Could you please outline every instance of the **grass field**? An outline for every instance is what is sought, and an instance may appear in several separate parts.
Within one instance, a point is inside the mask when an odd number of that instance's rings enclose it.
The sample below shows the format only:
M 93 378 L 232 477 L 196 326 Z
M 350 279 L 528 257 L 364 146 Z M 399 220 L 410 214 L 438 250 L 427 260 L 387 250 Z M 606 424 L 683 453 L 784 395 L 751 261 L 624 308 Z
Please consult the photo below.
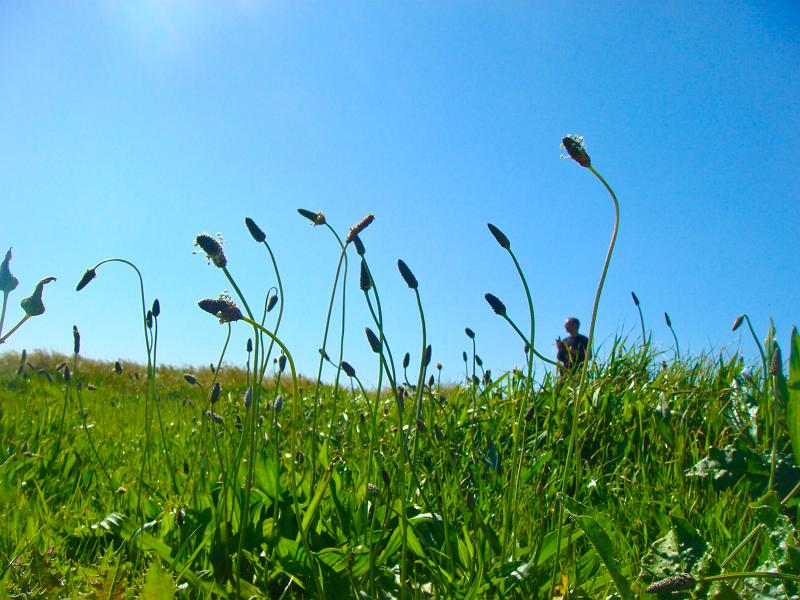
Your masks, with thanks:
M 226 363 L 227 341 L 214 364 L 186 372 L 157 365 L 159 302 L 147 303 L 141 286 L 141 314 L 146 364 L 83 361 L 77 327 L 71 356 L 0 354 L 0 509 L 0 598 L 36 597 L 147 598 L 632 598 L 660 593 L 661 597 L 798 598 L 800 557 L 795 528 L 800 477 L 800 337 L 792 330 L 788 375 L 772 327 L 763 346 L 745 314 L 735 320 L 734 329 L 747 324 L 760 350 L 761 364 L 746 366 L 741 356 L 681 355 L 678 346 L 664 353 L 652 347 L 644 321 L 637 339 L 615 339 L 603 357 L 587 360 L 573 371 L 534 369 L 534 357 L 552 364 L 535 346 L 535 316 L 527 283 L 506 236 L 491 224 L 488 229 L 516 266 L 529 303 L 530 319 L 524 332 L 508 315 L 500 299 L 487 293 L 486 302 L 526 344 L 527 367 L 492 376 L 474 350 L 464 354 L 464 379 L 457 385 L 442 386 L 432 357 L 415 276 L 402 260 L 398 272 L 417 299 L 422 333 L 420 361 L 415 365 L 385 336 L 380 298 L 358 234 L 372 222 L 369 215 L 341 239 L 321 213 L 298 212 L 334 236 L 342 249 L 331 295 L 317 376 L 303 379 L 279 336 L 283 293 L 278 267 L 263 233 L 251 219 L 245 221 L 253 240 L 265 246 L 277 284 L 254 313 L 231 275 L 220 243 L 204 233 L 195 242 L 226 277 L 239 304 L 227 295 L 198 303 L 226 328 L 251 327 L 245 366 Z M 328 334 L 333 317 L 347 324 L 340 286 L 351 247 L 359 257 L 359 284 L 374 321 L 365 338 L 374 353 L 377 386 L 367 390 Z M 592 166 L 577 137 L 563 139 L 570 156 L 598 177 L 618 207 L 613 191 Z M 589 333 L 589 348 L 619 222 L 618 214 L 597 290 Z M 26 319 L 43 314 L 43 281 L 22 304 Z M 9 271 L 10 252 L 0 269 L 3 313 L 17 281 Z M 89 269 L 77 287 L 80 292 L 107 263 L 140 271 L 125 259 L 108 259 Z M 332 384 L 320 383 L 325 364 L 336 371 Z

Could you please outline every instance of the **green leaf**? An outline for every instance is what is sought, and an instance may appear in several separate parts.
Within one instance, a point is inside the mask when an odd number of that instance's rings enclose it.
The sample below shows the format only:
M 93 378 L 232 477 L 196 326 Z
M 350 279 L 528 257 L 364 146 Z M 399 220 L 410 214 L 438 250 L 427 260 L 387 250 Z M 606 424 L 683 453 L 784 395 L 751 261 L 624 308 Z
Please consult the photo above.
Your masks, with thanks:
M 790 350 L 788 395 L 786 411 L 786 422 L 791 444 L 793 454 L 795 458 L 795 462 L 800 463 L 800 334 L 798 334 L 797 328 L 793 327 L 791 335 Z
M 149 568 L 146 575 L 142 595 L 143 600 L 170 600 L 174 597 L 175 585 L 169 574 L 164 571 L 158 561 L 154 561 Z
M 678 573 L 687 572 L 696 577 L 701 577 L 719 572 L 719 567 L 713 560 L 713 548 L 705 542 L 689 522 L 679 516 L 671 515 L 672 527 L 668 533 L 651 544 L 650 549 L 641 562 L 641 576 L 648 581 L 657 581 L 669 577 Z
M 756 518 L 763 526 L 767 536 L 768 542 L 762 550 L 761 556 L 762 562 L 755 570 L 759 571 L 776 572 L 794 575 L 800 575 L 800 554 L 793 524 L 789 518 L 767 505 L 755 506 L 753 511 Z M 760 579 L 752 578 L 745 581 L 744 592 L 748 598 L 798 598 L 798 587 L 796 583 L 787 580 L 773 579 Z
M 560 493 L 559 499 L 565 509 L 577 522 L 591 542 L 613 581 L 622 600 L 634 599 L 628 582 L 622 573 L 622 568 L 619 560 L 620 552 L 614 546 L 606 530 L 600 525 L 599 520 L 592 515 L 593 511 L 582 504 Z

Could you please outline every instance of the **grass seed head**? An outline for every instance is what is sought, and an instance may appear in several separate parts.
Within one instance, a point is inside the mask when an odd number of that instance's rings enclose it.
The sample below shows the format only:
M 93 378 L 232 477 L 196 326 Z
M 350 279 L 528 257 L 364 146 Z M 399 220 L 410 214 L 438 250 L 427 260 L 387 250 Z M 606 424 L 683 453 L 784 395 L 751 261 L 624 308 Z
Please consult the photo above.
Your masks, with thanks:
M 218 268 L 223 268 L 227 266 L 227 261 L 221 245 L 218 240 L 207 233 L 201 233 L 195 237 L 195 244 L 201 248 L 205 253 L 208 259 Z
M 272 311 L 276 305 L 278 301 L 278 297 L 277 293 L 269 298 L 267 305 L 267 311 L 268 313 Z
M 737 316 L 731 328 L 732 331 L 736 331 L 741 325 L 744 319 L 744 315 L 741 315 Z
M 468 359 L 468 357 L 466 351 L 463 351 L 462 353 L 462 357 L 464 362 L 467 363 Z
M 647 587 L 645 591 L 652 594 L 670 592 L 691 589 L 695 584 L 695 580 L 693 576 L 688 573 L 682 573 L 661 580 L 654 583 Z
M 9 248 L 0 266 L 0 292 L 7 294 L 14 290 L 18 286 L 19 282 L 18 279 L 11 274 L 9 264 L 12 257 L 12 249 Z
M 487 226 L 492 234 L 495 238 L 501 247 L 507 250 L 510 250 L 510 242 L 506 235 L 498 228 L 494 225 L 488 222 Z
M 424 367 L 428 367 L 430 363 L 432 355 L 432 346 L 429 344 L 426 348 L 424 358 Z
M 73 330 L 73 353 L 77 356 L 80 352 L 80 333 L 77 327 L 77 325 L 73 325 L 72 332 Z
M 408 367 L 410 363 L 410 353 L 406 352 L 403 358 L 402 364 L 404 369 L 408 368 Z
M 279 372 L 282 373 L 285 371 L 286 366 L 287 362 L 287 358 L 285 354 L 281 354 L 278 358 L 278 362 Z
M 480 367 L 484 366 L 482 360 L 479 355 L 476 354 L 475 357 L 476 364 Z
M 246 351 L 249 355 L 253 350 L 253 345 L 252 338 L 248 338 L 246 344 Z
M 312 225 L 324 225 L 326 221 L 325 215 L 321 212 L 315 212 L 305 209 L 297 209 L 297 212 L 302 216 L 306 218 L 310 221 Z
M 158 299 L 154 299 L 152 306 L 151 311 L 154 317 L 156 318 L 160 316 L 160 303 Z
M 474 339 L 475 337 L 475 333 L 471 328 L 467 327 L 466 326 L 465 331 L 466 335 L 471 339 Z
M 45 307 L 42 298 L 43 286 L 57 279 L 54 277 L 46 277 L 37 284 L 31 296 L 22 300 L 20 305 L 28 317 L 39 316 L 45 312 Z
M 665 321 L 667 326 L 671 328 L 672 324 L 670 317 L 667 312 L 664 313 Z
M 199 383 L 194 375 L 190 373 L 187 373 L 183 375 L 184 380 L 190 385 L 196 385 Z
M 506 307 L 499 298 L 490 293 L 486 293 L 485 298 L 487 302 L 495 313 L 500 316 L 506 316 Z
M 772 355 L 769 367 L 769 373 L 774 376 L 778 376 L 782 374 L 782 360 L 780 348 L 776 346 Z
M 346 376 L 353 378 L 356 374 L 354 368 L 347 362 L 343 360 L 342 362 L 341 360 L 341 367 L 343 371 L 348 375 Z
M 583 136 L 568 134 L 562 140 L 561 145 L 567 152 L 570 157 L 583 167 L 588 168 L 591 166 L 591 160 L 585 149 Z
M 632 292 L 631 290 L 631 296 L 634 303 L 636 307 L 640 306 L 640 302 L 638 297 L 633 290 Z
M 248 230 L 255 241 L 260 243 L 265 241 L 266 235 L 262 229 L 256 224 L 252 218 L 246 216 L 245 221 Z
M 428 386 L 431 390 L 434 387 L 435 383 L 435 378 L 433 374 L 431 374 L 428 381 Z
M 354 237 L 356 237 L 374 221 L 374 215 L 368 213 L 368 215 L 361 220 L 361 221 L 351 228 L 346 237 L 346 243 L 350 243 Z
M 148 310 L 146 314 L 145 321 L 146 325 L 148 329 L 152 329 L 153 327 L 153 314 L 151 310 Z

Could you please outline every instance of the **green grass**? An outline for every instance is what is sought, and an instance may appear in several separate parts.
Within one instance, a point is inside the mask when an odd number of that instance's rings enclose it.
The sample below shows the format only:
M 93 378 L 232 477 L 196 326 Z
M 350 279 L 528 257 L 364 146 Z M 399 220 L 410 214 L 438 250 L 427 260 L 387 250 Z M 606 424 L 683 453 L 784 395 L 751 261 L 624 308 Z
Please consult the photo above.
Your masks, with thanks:
M 315 597 L 314 567 L 328 597 L 400 597 L 401 505 L 406 506 L 408 557 L 406 589 L 409 597 L 546 597 L 556 559 L 559 577 L 576 597 L 604 597 L 617 589 L 602 554 L 576 520 L 565 521 L 560 557 L 555 554 L 560 476 L 573 420 L 573 381 L 545 380 L 536 395 L 538 422 L 522 420 L 521 476 L 517 485 L 512 431 L 526 377 L 511 372 L 478 389 L 477 413 L 472 413 L 472 387 L 457 387 L 443 393 L 425 388 L 426 418 L 414 466 L 419 482 L 401 504 L 401 443 L 394 403 L 357 393 L 343 400 L 332 441 L 317 448 L 319 479 L 312 489 L 309 445 L 314 438 L 304 434 L 300 462 L 289 453 L 288 431 L 310 422 L 315 381 L 300 382 L 301 401 L 297 424 L 286 408 L 276 415 L 271 401 L 265 402 L 257 420 L 258 443 L 248 522 L 243 528 L 237 508 L 244 498 L 244 468 L 232 487 L 219 483 L 241 440 L 236 422 L 246 420 L 244 371 L 223 366 L 218 375 L 224 390 L 214 408 L 223 423 L 211 426 L 201 389 L 186 382 L 181 371 L 160 367 L 157 372 L 160 403 L 180 494 L 173 493 L 162 450 L 151 454 L 142 491 L 143 520 L 137 517 L 137 484 L 144 441 L 145 366 L 126 365 L 118 376 L 110 363 L 80 361 L 68 387 L 57 365 L 72 358 L 33 353 L 18 376 L 18 355 L 4 354 L 0 366 L 3 460 L 0 464 L 0 500 L 5 518 L 0 526 L 0 558 L 6 592 L 46 596 L 97 593 L 100 598 L 139 594 L 152 562 L 159 562 L 171 588 L 184 583 L 183 597 L 260 593 L 288 597 Z M 584 432 L 567 497 L 591 509 L 606 536 L 621 575 L 638 594 L 653 578 L 641 570 L 650 546 L 684 521 L 709 549 L 708 575 L 760 520 L 753 503 L 767 491 L 770 437 L 753 436 L 747 410 L 755 406 L 762 382 L 743 378 L 741 360 L 705 357 L 666 364 L 620 342 L 611 357 L 586 375 L 586 409 L 576 420 Z M 760 565 L 767 536 L 761 535 L 733 558 L 726 571 Z M 687 476 L 714 450 L 732 446 L 742 457 L 739 463 L 709 465 L 706 476 Z M 785 455 L 775 479 L 779 494 L 787 494 L 799 476 L 793 461 Z M 292 464 L 308 547 L 301 546 L 290 491 Z M 511 489 L 515 489 L 513 531 L 505 532 L 502 508 Z M 286 395 L 285 381 L 267 377 L 262 396 Z M 64 392 L 69 389 L 63 440 L 55 456 Z M 78 405 L 78 384 L 97 455 L 91 449 Z M 321 422 L 329 421 L 330 387 L 319 404 Z M 207 386 L 214 375 L 209 368 L 196 371 L 197 382 Z M 377 438 L 370 458 L 370 411 L 374 411 Z M 237 561 L 237 535 L 243 532 L 242 561 Z M 410 401 L 403 411 L 408 419 L 416 409 Z M 698 566 L 675 564 L 676 572 Z

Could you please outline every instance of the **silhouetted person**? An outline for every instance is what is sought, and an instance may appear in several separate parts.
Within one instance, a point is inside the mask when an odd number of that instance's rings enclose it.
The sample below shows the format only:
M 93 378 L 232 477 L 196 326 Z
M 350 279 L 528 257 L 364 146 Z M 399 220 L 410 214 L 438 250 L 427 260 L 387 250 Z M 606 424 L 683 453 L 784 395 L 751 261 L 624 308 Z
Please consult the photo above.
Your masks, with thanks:
M 566 370 L 573 370 L 586 360 L 588 349 L 588 338 L 578 333 L 580 322 L 576 317 L 571 317 L 566 319 L 564 326 L 569 336 L 563 340 L 559 337 L 556 341 L 557 351 L 557 359 L 563 366 Z

